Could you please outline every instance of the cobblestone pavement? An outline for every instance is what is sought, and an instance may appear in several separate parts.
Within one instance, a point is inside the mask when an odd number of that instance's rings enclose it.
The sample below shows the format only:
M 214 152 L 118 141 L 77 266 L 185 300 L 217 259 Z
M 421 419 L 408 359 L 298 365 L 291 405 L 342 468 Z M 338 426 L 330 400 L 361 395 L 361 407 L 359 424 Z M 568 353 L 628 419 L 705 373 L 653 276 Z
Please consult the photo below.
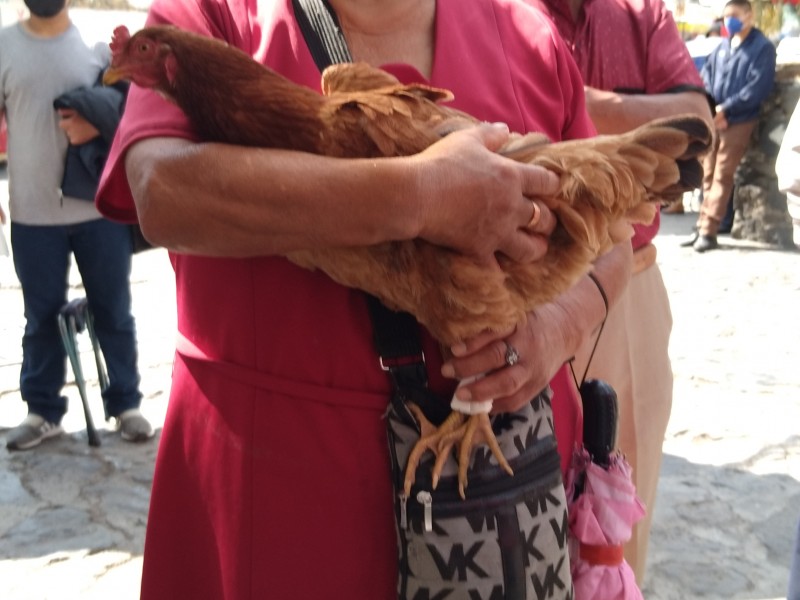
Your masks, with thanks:
M 666 440 L 664 465 L 653 529 L 645 597 L 654 600 L 719 599 L 769 599 L 784 598 L 793 533 L 800 514 L 800 340 L 800 253 L 775 250 L 722 238 L 723 249 L 702 256 L 677 246 L 681 236 L 690 230 L 694 215 L 667 216 L 658 241 L 659 259 L 672 300 L 675 326 L 671 350 L 675 374 L 674 409 Z M 29 452 L 11 453 L 0 447 L 0 598 L 12 600 L 138 598 L 144 530 L 154 460 L 164 416 L 174 343 L 174 288 L 166 255 L 159 249 L 135 256 L 133 274 L 134 309 L 139 329 L 144 414 L 158 427 L 156 439 L 141 446 L 124 443 L 102 419 L 102 408 L 87 339 L 81 339 L 95 421 L 101 429 L 102 447 L 88 447 L 78 391 L 73 384 L 65 388 L 72 407 L 63 421 L 68 434 Z M 18 391 L 22 303 L 10 258 L 0 258 L 0 439 L 26 415 Z M 83 295 L 73 274 L 71 296 Z M 7 206 L 4 186 L 0 188 L 0 202 Z

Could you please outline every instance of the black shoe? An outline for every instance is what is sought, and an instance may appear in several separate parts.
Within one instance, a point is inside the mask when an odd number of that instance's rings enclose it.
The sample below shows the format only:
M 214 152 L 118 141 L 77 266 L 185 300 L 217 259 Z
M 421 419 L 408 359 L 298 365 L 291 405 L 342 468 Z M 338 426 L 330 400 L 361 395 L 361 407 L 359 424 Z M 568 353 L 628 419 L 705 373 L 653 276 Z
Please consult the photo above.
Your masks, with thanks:
M 711 250 L 717 249 L 719 247 L 716 235 L 699 235 L 697 239 L 693 245 L 693 249 L 697 252 L 702 253 Z
M 697 241 L 699 237 L 699 232 L 695 230 L 690 238 L 680 243 L 680 247 L 693 247 Z

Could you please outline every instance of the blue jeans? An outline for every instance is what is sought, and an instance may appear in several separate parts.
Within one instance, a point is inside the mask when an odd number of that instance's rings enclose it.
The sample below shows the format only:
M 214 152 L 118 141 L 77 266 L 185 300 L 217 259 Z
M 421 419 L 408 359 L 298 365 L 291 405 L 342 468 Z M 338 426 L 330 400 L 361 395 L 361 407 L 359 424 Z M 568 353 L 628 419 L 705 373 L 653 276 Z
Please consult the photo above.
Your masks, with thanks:
M 117 416 L 126 410 L 140 406 L 139 380 L 135 323 L 131 310 L 130 282 L 132 243 L 129 228 L 102 218 L 73 225 L 59 226 L 32 226 L 11 222 L 11 239 L 15 269 L 22 288 L 26 323 L 22 342 L 23 358 L 20 379 L 21 398 L 28 403 L 28 410 L 41 416 L 50 422 L 59 423 L 67 409 L 67 398 L 61 394 L 66 374 L 66 356 L 57 325 L 57 314 L 67 300 L 70 253 L 74 256 L 94 319 L 95 331 L 106 362 L 110 384 L 102 394 L 106 418 Z
M 788 587 L 787 600 L 800 600 L 800 522 L 798 522 L 796 537 L 791 561 L 789 581 Z

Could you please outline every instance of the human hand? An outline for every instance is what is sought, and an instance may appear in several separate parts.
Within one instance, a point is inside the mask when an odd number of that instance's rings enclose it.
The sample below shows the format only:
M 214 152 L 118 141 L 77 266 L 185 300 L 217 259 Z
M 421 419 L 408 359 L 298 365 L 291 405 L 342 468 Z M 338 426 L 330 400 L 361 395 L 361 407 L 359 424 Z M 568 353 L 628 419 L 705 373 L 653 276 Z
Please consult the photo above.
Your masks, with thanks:
M 547 240 L 556 223 L 555 215 L 542 203 L 533 201 L 536 197 L 550 196 L 558 192 L 558 176 L 543 168 L 516 162 L 495 153 L 508 139 L 508 128 L 501 124 L 484 124 L 452 133 L 416 157 L 419 168 L 421 228 L 419 236 L 433 243 L 453 249 L 491 264 L 495 262 L 494 253 L 499 252 L 518 262 L 531 262 L 543 257 L 547 250 Z
M 716 129 L 722 131 L 728 128 L 728 122 L 723 109 L 717 105 L 715 114 L 713 120 L 714 125 Z
M 65 133 L 71 145 L 80 145 L 89 142 L 100 135 L 100 131 L 84 118 L 74 109 L 57 109 L 60 117 L 59 126 Z
M 526 322 L 517 326 L 512 332 L 484 333 L 451 348 L 452 356 L 442 365 L 442 375 L 463 381 L 455 394 L 459 399 L 478 402 L 493 400 L 493 412 L 517 411 L 546 386 L 562 365 L 582 348 L 595 339 L 600 325 L 607 314 L 607 306 L 612 306 L 622 296 L 631 274 L 633 255 L 630 241 L 624 241 L 595 261 L 593 271 L 595 279 L 584 277 L 550 303 L 541 305 L 527 315 Z M 512 366 L 506 362 L 506 353 L 510 345 L 518 355 L 518 359 Z M 604 292 L 600 293 L 597 281 L 601 281 Z
M 441 372 L 444 376 L 461 380 L 475 378 L 463 383 L 456 391 L 456 396 L 459 400 L 476 402 L 493 401 L 492 412 L 511 412 L 519 410 L 537 394 L 546 387 L 563 363 L 572 355 L 569 349 L 571 336 L 568 330 L 567 313 L 554 302 L 538 308 L 529 314 L 526 323 L 509 332 L 486 332 L 450 349 L 454 356 L 443 364 Z M 509 347 L 516 351 L 519 360 L 510 366 L 505 359 Z

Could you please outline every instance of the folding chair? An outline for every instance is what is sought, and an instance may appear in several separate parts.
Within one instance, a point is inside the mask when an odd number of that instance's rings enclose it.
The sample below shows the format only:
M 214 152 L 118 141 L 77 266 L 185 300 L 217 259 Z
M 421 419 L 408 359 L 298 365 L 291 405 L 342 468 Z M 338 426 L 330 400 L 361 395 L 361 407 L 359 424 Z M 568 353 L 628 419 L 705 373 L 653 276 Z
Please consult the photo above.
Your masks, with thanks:
M 91 415 L 83 372 L 77 342 L 77 335 L 85 330 L 88 331 L 94 353 L 99 382 L 102 391 L 110 385 L 93 324 L 93 318 L 88 306 L 87 298 L 78 298 L 67 303 L 60 310 L 58 316 L 58 325 L 63 345 L 69 358 L 79 392 L 81 397 L 86 421 L 88 442 L 90 446 L 96 447 L 101 445 L 100 440 Z

